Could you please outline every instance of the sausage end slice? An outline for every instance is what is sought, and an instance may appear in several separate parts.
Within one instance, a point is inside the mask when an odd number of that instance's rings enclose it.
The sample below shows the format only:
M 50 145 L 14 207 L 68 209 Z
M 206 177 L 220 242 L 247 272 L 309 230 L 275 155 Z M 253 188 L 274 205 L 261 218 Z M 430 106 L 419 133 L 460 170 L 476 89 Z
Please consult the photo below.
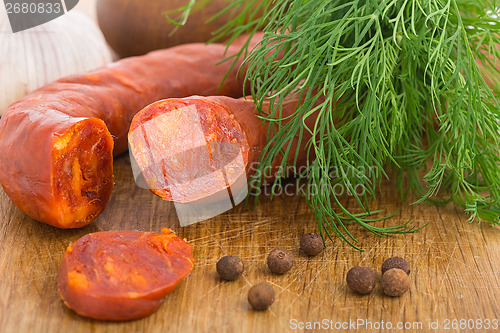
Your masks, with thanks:
M 192 246 L 177 236 L 170 229 L 164 228 L 161 233 L 132 231 L 117 231 L 99 232 L 85 235 L 67 248 L 58 276 L 58 288 L 65 305 L 81 315 L 96 319 L 118 321 L 138 319 L 150 315 L 156 311 L 164 299 L 184 277 L 188 275 L 193 268 Z

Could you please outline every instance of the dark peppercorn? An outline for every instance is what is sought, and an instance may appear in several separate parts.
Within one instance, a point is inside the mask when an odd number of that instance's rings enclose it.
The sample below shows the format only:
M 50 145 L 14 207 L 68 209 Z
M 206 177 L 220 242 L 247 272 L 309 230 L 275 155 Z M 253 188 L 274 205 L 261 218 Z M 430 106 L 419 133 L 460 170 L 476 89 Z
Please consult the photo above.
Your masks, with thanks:
M 382 276 L 382 287 L 385 294 L 389 296 L 395 296 L 395 297 L 403 295 L 409 288 L 410 284 L 410 280 L 408 274 L 404 271 L 398 268 L 393 268 L 386 271 Z
M 251 287 L 248 293 L 248 301 L 252 307 L 256 310 L 265 310 L 273 303 L 275 299 L 275 295 L 273 287 L 269 284 L 265 282 L 261 282 Z
M 232 255 L 228 255 L 223 257 L 218 261 L 216 265 L 216 269 L 221 279 L 230 281 L 234 280 L 239 277 L 242 273 L 244 269 L 244 265 L 242 261 L 238 256 Z
M 315 256 L 319 254 L 323 251 L 324 245 L 321 236 L 315 233 L 309 233 L 304 235 L 303 235 L 300 241 L 300 248 L 304 254 L 311 256 Z
M 289 271 L 293 265 L 294 261 L 294 257 L 291 252 L 283 248 L 277 248 L 272 250 L 268 256 L 267 260 L 267 264 L 272 273 L 279 274 L 283 274 Z
M 398 257 L 392 257 L 388 259 L 383 262 L 381 270 L 383 275 L 386 271 L 387 271 L 393 268 L 398 268 L 404 271 L 409 275 L 410 273 L 410 267 L 408 263 L 405 259 Z
M 373 289 L 376 283 L 376 276 L 373 270 L 369 268 L 360 266 L 355 266 L 348 271 L 346 278 L 347 284 L 351 290 L 359 294 L 366 294 L 370 293 Z

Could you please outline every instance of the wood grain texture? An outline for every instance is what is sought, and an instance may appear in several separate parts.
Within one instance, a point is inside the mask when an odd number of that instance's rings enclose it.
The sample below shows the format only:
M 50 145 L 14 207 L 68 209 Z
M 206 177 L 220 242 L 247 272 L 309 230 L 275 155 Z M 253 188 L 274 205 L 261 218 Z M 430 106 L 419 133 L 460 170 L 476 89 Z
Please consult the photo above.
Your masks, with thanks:
M 380 195 L 372 209 L 399 210 L 395 217 L 378 225 L 397 225 L 409 219 L 416 225 L 430 224 L 424 229 L 413 234 L 382 238 L 369 234 L 355 224 L 348 227 L 366 251 L 360 253 L 337 240 L 327 243 L 327 248 L 320 256 L 310 258 L 299 253 L 298 245 L 301 234 L 316 231 L 315 221 L 304 199 L 298 196 L 280 196 L 271 201 L 264 197 L 254 210 L 241 205 L 211 220 L 182 228 L 178 224 L 173 204 L 163 201 L 134 183 L 128 155 L 115 160 L 115 186 L 111 200 L 102 216 L 86 228 L 75 230 L 61 230 L 36 222 L 19 211 L 1 190 L 0 198 L 0 332 L 123 332 L 285 332 L 294 331 L 289 324 L 292 318 L 302 322 L 328 320 L 343 322 L 361 319 L 373 322 L 423 322 L 423 330 L 397 330 L 408 332 L 432 332 L 425 326 L 430 321 L 450 319 L 500 319 L 500 228 L 487 224 L 469 224 L 461 210 L 452 206 L 438 208 L 426 205 L 410 205 L 400 202 L 392 184 L 384 184 Z M 122 323 L 101 322 L 80 317 L 64 306 L 57 292 L 56 277 L 63 254 L 68 245 L 87 233 L 108 230 L 146 230 L 159 231 L 163 227 L 170 227 L 194 244 L 196 261 L 194 270 L 168 297 L 157 313 L 145 319 Z M 379 283 L 370 295 L 358 296 L 349 291 L 345 283 L 345 276 L 349 268 L 355 265 L 373 267 L 380 279 L 380 267 L 383 261 L 394 254 L 406 258 L 412 267 L 410 291 L 400 298 L 391 298 L 383 295 Z M 253 312 L 247 302 L 247 292 L 253 283 L 269 281 L 276 290 L 276 301 L 267 312 Z M 223 282 L 216 276 L 215 265 L 218 259 L 227 253 L 241 256 L 246 268 L 241 278 L 232 282 Z M 285 247 L 294 253 L 296 261 L 291 271 L 283 276 L 271 275 L 265 263 L 267 255 L 274 247 Z M 357 328 L 359 332 L 377 332 L 385 330 Z M 489 332 L 485 330 L 459 330 L 449 332 Z M 343 202 L 353 205 L 347 196 Z

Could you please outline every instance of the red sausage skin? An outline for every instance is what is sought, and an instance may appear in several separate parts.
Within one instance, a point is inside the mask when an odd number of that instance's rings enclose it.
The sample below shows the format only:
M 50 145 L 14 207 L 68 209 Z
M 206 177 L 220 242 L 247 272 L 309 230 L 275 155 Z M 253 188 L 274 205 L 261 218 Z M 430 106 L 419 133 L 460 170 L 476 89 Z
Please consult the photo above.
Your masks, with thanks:
M 138 319 L 149 315 L 157 310 L 165 298 L 183 278 L 191 272 L 194 262 L 191 245 L 177 236 L 169 229 L 164 228 L 161 233 L 126 231 L 112 231 L 87 234 L 67 248 L 58 276 L 58 290 L 65 304 L 79 314 L 96 319 L 117 321 Z

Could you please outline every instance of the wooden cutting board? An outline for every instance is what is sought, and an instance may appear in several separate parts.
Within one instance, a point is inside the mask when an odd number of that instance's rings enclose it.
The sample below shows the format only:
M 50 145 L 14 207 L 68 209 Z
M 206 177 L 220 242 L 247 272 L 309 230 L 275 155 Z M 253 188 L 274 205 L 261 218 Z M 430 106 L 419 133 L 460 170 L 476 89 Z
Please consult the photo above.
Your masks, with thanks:
M 454 320 L 469 319 L 486 321 L 500 318 L 500 228 L 487 224 L 468 223 L 461 209 L 450 206 L 438 208 L 424 204 L 412 205 L 400 202 L 393 183 L 384 184 L 373 209 L 398 210 L 392 219 L 376 224 L 387 226 L 400 224 L 410 219 L 415 226 L 429 225 L 418 233 L 381 238 L 368 233 L 355 224 L 348 227 L 365 252 L 356 251 L 338 240 L 328 241 L 326 251 L 312 259 L 299 253 L 298 242 L 303 233 L 316 231 L 315 221 L 304 199 L 298 196 L 280 196 L 271 201 L 264 196 L 254 210 L 241 205 L 211 220 L 183 228 L 179 226 L 173 205 L 136 186 L 133 179 L 128 155 L 115 160 L 115 185 L 111 200 L 103 214 L 89 226 L 76 230 L 61 230 L 36 222 L 19 211 L 0 190 L 0 332 L 285 332 L 298 331 L 300 323 L 320 321 L 334 332 L 347 331 L 334 326 L 351 322 L 365 323 L 349 331 L 369 332 L 387 331 L 379 328 L 382 320 L 396 326 L 399 321 L 411 326 L 415 322 L 423 323 L 421 329 L 396 330 L 410 332 L 443 332 L 448 319 L 450 329 Z M 146 230 L 159 231 L 163 227 L 170 227 L 194 244 L 196 262 L 194 270 L 167 298 L 157 313 L 145 319 L 121 323 L 101 322 L 80 317 L 64 306 L 57 293 L 56 278 L 63 253 L 68 245 L 87 233 L 108 230 Z M 400 298 L 391 298 L 383 295 L 379 283 L 369 296 L 354 295 L 345 285 L 345 275 L 353 265 L 373 267 L 380 279 L 380 267 L 384 259 L 394 255 L 405 257 L 412 267 L 410 291 Z M 266 280 L 275 287 L 276 301 L 267 312 L 251 311 L 246 299 L 249 286 Z M 285 247 L 294 253 L 296 260 L 292 271 L 282 276 L 272 275 L 265 264 L 267 255 L 274 247 Z M 242 277 L 233 282 L 220 282 L 215 270 L 217 260 L 228 253 L 242 257 L 246 267 Z M 474 329 L 451 329 L 450 332 L 497 332 L 479 328 Z M 428 324 L 437 320 L 440 330 L 429 330 Z M 342 201 L 350 207 L 355 207 L 353 200 L 345 196 Z
M 254 210 L 241 206 L 210 220 L 183 228 L 179 227 L 173 204 L 162 201 L 146 190 L 138 188 L 133 180 L 128 157 L 124 155 L 115 162 L 115 185 L 112 198 L 103 214 L 91 225 L 79 230 L 61 230 L 36 222 L 19 211 L 0 188 L 0 332 L 190 332 L 298 332 L 309 323 L 321 322 L 326 329 L 313 331 L 344 332 L 347 324 L 352 332 L 498 332 L 491 320 L 500 319 L 500 228 L 488 224 L 466 223 L 467 217 L 462 210 L 451 205 L 440 208 L 425 205 L 409 205 L 412 199 L 402 204 L 392 184 L 385 184 L 372 208 L 398 212 L 392 219 L 376 224 L 387 226 L 400 224 L 410 219 L 415 226 L 429 225 L 418 233 L 382 238 L 368 233 L 355 224 L 348 227 L 365 251 L 361 253 L 338 241 L 328 242 L 326 250 L 317 257 L 309 258 L 298 252 L 300 235 L 317 230 L 314 218 L 304 199 L 297 196 L 280 196 L 271 201 L 264 196 Z M 167 298 L 157 313 L 145 319 L 123 323 L 101 322 L 80 317 L 64 306 L 57 292 L 56 277 L 66 247 L 87 233 L 108 230 L 146 230 L 159 231 L 163 227 L 170 227 L 194 244 L 196 261 L 194 270 Z M 384 297 L 379 284 L 369 296 L 354 295 L 345 285 L 345 275 L 353 265 L 373 267 L 380 279 L 380 266 L 385 259 L 394 255 L 405 257 L 412 267 L 410 291 L 400 298 Z M 251 285 L 265 280 L 273 285 L 276 292 L 276 302 L 265 312 L 253 312 L 245 299 Z M 289 248 L 295 255 L 295 264 L 291 271 L 283 276 L 272 275 L 266 267 L 266 255 L 275 247 Z M 232 282 L 221 282 L 214 269 L 218 258 L 233 253 L 243 259 L 246 267 L 242 277 Z M 95 0 L 81 0 L 76 8 L 95 18 Z M 387 330 L 388 321 L 395 327 L 400 321 L 414 328 Z M 472 329 L 460 329 L 462 319 L 476 321 Z M 355 203 L 347 196 L 342 199 L 347 206 L 355 209 Z

